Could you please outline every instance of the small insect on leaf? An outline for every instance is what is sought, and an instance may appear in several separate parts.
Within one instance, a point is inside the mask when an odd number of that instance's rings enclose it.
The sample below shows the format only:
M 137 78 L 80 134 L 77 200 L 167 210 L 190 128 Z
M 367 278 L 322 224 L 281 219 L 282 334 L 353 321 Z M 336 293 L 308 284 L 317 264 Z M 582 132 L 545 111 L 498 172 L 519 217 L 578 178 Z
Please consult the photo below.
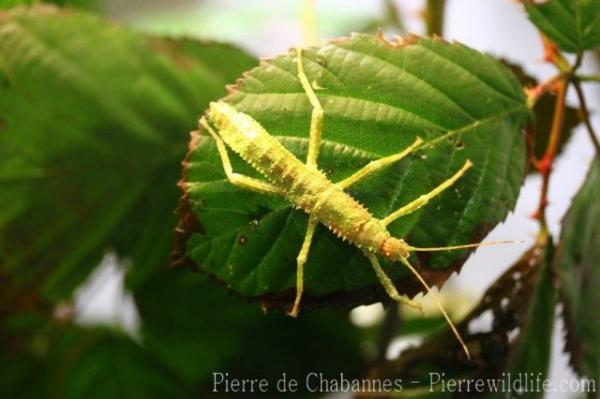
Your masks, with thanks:
M 414 38 L 403 45 L 393 45 L 377 36 L 359 35 L 274 58 L 246 74 L 223 101 L 213 103 L 202 120 L 203 133 L 188 154 L 182 220 L 195 217 L 203 231 L 189 230 L 185 242 L 189 259 L 242 295 L 259 299 L 268 307 L 282 306 L 293 314 L 312 306 L 371 303 L 392 296 L 414 306 L 419 306 L 401 294 L 413 295 L 424 290 L 424 285 L 440 285 L 455 271 L 459 270 L 468 253 L 462 245 L 478 241 L 513 208 L 524 175 L 525 153 L 521 129 L 529 115 L 519 83 L 508 70 L 492 58 L 461 45 L 428 38 Z M 310 82 L 317 79 L 322 89 L 315 91 Z M 260 221 L 254 229 L 247 228 L 252 220 Z M 245 245 L 236 245 L 243 235 L 247 240 Z M 456 251 L 444 250 L 448 246 L 463 249 Z

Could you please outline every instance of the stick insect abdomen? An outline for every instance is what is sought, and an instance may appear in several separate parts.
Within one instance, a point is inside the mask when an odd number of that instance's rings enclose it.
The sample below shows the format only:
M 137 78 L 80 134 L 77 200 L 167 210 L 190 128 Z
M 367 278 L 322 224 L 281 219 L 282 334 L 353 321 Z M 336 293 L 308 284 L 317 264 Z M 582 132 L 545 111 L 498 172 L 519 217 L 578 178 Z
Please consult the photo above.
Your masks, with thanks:
M 210 104 L 209 120 L 218 128 L 218 133 L 225 143 L 249 163 L 268 180 L 291 202 L 317 221 L 326 226 L 340 237 L 363 249 L 380 252 L 385 255 L 382 251 L 386 242 L 390 240 L 390 233 L 368 210 L 332 182 L 321 172 L 315 168 L 308 167 L 298 159 L 251 117 L 222 102 Z
M 349 195 L 337 187 L 331 182 L 331 188 L 321 194 L 319 200 L 314 209 L 314 216 L 342 239 L 349 241 L 361 249 L 365 249 L 371 251 L 378 251 L 385 241 L 390 238 L 390 234 L 384 226 L 364 207 Z

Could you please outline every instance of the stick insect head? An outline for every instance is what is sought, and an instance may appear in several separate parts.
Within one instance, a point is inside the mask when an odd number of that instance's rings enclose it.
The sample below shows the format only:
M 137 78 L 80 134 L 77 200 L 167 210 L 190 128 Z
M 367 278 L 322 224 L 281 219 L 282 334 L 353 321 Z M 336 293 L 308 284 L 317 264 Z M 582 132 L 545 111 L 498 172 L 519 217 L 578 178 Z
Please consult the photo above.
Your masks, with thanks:
M 403 240 L 394 237 L 390 237 L 384 241 L 379 250 L 380 254 L 384 256 L 391 261 L 395 262 L 400 261 L 401 258 L 408 258 L 411 247 Z

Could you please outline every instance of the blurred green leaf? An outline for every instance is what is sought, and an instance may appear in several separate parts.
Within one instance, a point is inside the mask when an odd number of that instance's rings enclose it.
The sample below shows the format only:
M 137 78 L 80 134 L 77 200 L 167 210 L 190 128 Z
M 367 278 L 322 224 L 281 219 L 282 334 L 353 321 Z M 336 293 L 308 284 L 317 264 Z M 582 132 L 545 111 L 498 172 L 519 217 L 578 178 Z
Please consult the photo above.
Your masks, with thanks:
M 544 2 L 537 2 L 533 0 L 523 0 L 530 19 L 536 26 L 562 49 L 569 52 L 577 53 L 600 46 L 600 0 L 551 0 Z
M 189 386 L 182 385 L 176 376 L 128 337 L 120 333 L 102 328 L 83 328 L 69 324 L 55 326 L 34 334 L 32 348 L 16 357 L 3 360 L 0 364 L 0 392 L 4 397 L 97 398 L 140 398 L 191 397 Z
M 513 376 L 526 375 L 532 375 L 544 381 L 548 372 L 552 347 L 552 333 L 555 314 L 556 292 L 551 264 L 554 249 L 550 239 L 546 248 L 534 248 L 533 257 L 538 263 L 530 259 L 527 266 L 535 271 L 535 279 L 530 293 L 531 299 L 527 305 L 525 317 L 518 330 L 511 332 L 519 334 L 509 355 L 507 371 Z M 544 391 L 535 389 L 520 395 L 525 398 L 544 398 Z M 505 397 L 503 394 L 497 397 Z
M 344 372 L 350 375 L 356 375 L 362 365 L 361 356 L 357 352 L 360 337 L 359 330 L 350 323 L 346 312 L 314 312 L 293 320 L 282 313 L 269 313 L 265 315 L 258 307 L 231 296 L 220 287 L 216 286 L 203 275 L 191 273 L 187 270 L 171 271 L 158 271 L 135 292 L 135 299 L 142 321 L 141 336 L 145 346 L 166 364 L 179 373 L 188 383 L 205 384 L 212 383 L 212 372 L 225 372 L 246 378 L 267 378 L 274 384 L 284 371 L 290 377 L 304 378 L 305 374 L 314 370 L 330 374 Z M 278 396 L 274 389 L 270 395 Z
M 364 338 L 362 332 L 350 323 L 347 312 L 323 311 L 292 319 L 280 313 L 263 314 L 256 306 L 231 296 L 204 276 L 184 270 L 170 270 L 160 268 L 137 288 L 135 297 L 141 319 L 141 329 L 136 332 L 135 342 L 121 333 L 102 328 L 72 326 L 73 308 L 63 303 L 53 310 L 40 302 L 36 291 L 15 286 L 0 273 L 0 383 L 0 397 L 85 397 L 110 398 L 130 396 L 137 397 L 206 397 L 211 394 L 213 373 L 222 372 L 241 378 L 266 378 L 270 383 L 269 393 L 259 397 L 280 397 L 275 387 L 282 374 L 301 380 L 310 372 L 318 372 L 331 377 L 341 372 L 349 376 L 359 376 L 365 367 L 359 349 Z M 317 397 L 301 388 L 297 397 Z M 223 386 L 215 396 L 223 399 Z M 247 392 L 240 397 L 249 397 Z
M 33 337 L 35 332 L 41 332 L 45 327 L 47 320 L 46 314 L 51 311 L 45 304 L 41 303 L 33 290 L 15 286 L 11 278 L 0 269 L 0 284 L 2 288 L 0 292 L 0 396 L 7 397 L 37 398 L 46 396 L 44 386 L 38 379 L 45 373 L 41 362 L 35 354 L 35 348 L 40 346 L 41 340 L 34 341 Z M 36 383 L 31 382 L 36 377 Z
M 205 276 L 185 270 L 166 270 L 158 272 L 135 290 L 135 300 L 142 321 L 141 334 L 145 346 L 189 381 L 207 381 L 212 371 L 218 371 L 225 361 L 235 357 L 246 343 L 242 338 L 249 327 L 258 324 L 262 316 L 259 308 L 249 306 L 229 296 L 227 292 L 211 284 Z
M 44 0 L 43 3 L 59 5 L 60 6 L 72 6 L 86 8 L 96 8 L 99 2 L 98 0 Z M 16 6 L 27 5 L 35 5 L 43 2 L 39 0 L 0 0 L 0 9 L 9 9 Z
M 371 160 L 403 150 L 419 136 L 433 144 L 350 189 L 351 195 L 369 208 L 376 217 L 382 217 L 440 184 L 470 159 L 476 166 L 451 189 L 422 209 L 390 225 L 390 232 L 416 246 L 443 246 L 477 241 L 506 216 L 514 204 L 523 180 L 525 161 L 524 141 L 520 130 L 529 116 L 520 84 L 509 71 L 492 58 L 460 45 L 427 38 L 409 37 L 402 43 L 393 43 L 375 36 L 357 35 L 305 50 L 303 54 L 309 80 L 322 88 L 316 91 L 325 109 L 324 139 L 318 166 L 334 181 L 339 181 Z M 261 195 L 236 188 L 226 181 L 213 140 L 203 134 L 194 139 L 185 172 L 186 180 L 192 183 L 185 199 L 180 229 L 191 235 L 187 243 L 188 255 L 198 266 L 241 294 L 251 297 L 263 297 L 269 305 L 289 305 L 295 286 L 295 261 L 305 230 L 307 216 L 279 197 Z M 311 108 L 296 75 L 295 52 L 268 61 L 249 72 L 226 99 L 240 111 L 250 114 L 300 159 L 305 159 Z M 368 303 L 385 297 L 366 258 L 361 251 L 337 238 L 322 226 L 318 226 L 306 267 L 305 304 Z M 431 283 L 440 284 L 464 262 L 467 252 L 429 253 L 413 260 Z M 415 294 L 420 288 L 401 266 L 387 265 L 388 272 L 396 278 L 403 277 L 397 284 L 404 293 Z M 255 171 L 236 156 L 233 169 L 243 174 L 256 175 Z
M 0 15 L 0 189 L 0 260 L 5 268 L 24 281 L 46 279 L 40 289 L 51 299 L 67 297 L 98 263 L 105 251 L 113 249 L 122 257 L 132 259 L 131 285 L 139 284 L 153 268 L 164 266 L 170 250 L 178 190 L 176 186 L 189 131 L 195 128 L 198 115 L 210 100 L 223 95 L 225 85 L 256 62 L 242 51 L 227 45 L 152 37 L 114 25 L 90 14 L 41 6 L 28 9 L 20 9 Z
M 109 330 L 95 330 L 72 328 L 65 331 L 59 331 L 60 335 L 52 345 L 48 354 L 48 366 L 51 367 L 49 387 L 52 394 L 62 398 L 149 398 L 182 397 L 186 389 L 166 368 L 158 363 L 147 353 L 129 338 Z
M 582 375 L 600 382 L 600 325 L 598 321 L 598 311 L 600 304 L 600 240 L 600 160 L 596 159 L 591 166 L 586 179 L 578 194 L 574 197 L 571 207 L 562 222 L 562 230 L 555 263 L 560 282 L 560 291 L 563 304 L 563 312 L 567 334 L 567 348 L 571 355 L 571 361 L 575 369 Z

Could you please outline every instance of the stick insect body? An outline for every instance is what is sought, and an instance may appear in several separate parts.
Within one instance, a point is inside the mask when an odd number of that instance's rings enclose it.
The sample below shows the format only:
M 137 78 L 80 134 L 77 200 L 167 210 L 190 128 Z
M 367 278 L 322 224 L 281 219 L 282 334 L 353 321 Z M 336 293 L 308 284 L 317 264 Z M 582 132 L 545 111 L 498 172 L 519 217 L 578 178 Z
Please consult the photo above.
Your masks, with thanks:
M 329 180 L 317 167 L 323 121 L 323 110 L 303 70 L 301 49 L 297 49 L 297 60 L 298 76 L 313 108 L 312 113 L 307 160 L 305 164 L 290 152 L 274 137 L 267 132 L 257 121 L 224 102 L 212 102 L 205 116 L 199 122 L 215 140 L 227 178 L 234 185 L 257 192 L 281 195 L 298 208 L 304 210 L 309 216 L 306 234 L 297 258 L 297 274 L 296 297 L 290 315 L 296 317 L 299 311 L 303 290 L 303 273 L 316 225 L 320 223 L 332 230 L 336 235 L 361 249 L 369 260 L 386 292 L 393 300 L 421 309 L 419 304 L 398 293 L 393 283 L 381 267 L 377 255 L 394 262 L 400 261 L 411 271 L 428 292 L 432 292 L 430 287 L 407 260 L 411 251 L 434 251 L 467 248 L 481 245 L 472 244 L 438 248 L 414 248 L 403 240 L 392 236 L 387 227 L 391 222 L 420 208 L 455 183 L 472 165 L 469 160 L 452 176 L 435 188 L 382 219 L 377 219 L 363 206 L 348 194 L 344 190 L 380 169 L 398 161 L 420 148 L 424 142 L 418 137 L 413 144 L 400 152 L 371 162 L 344 180 L 335 183 Z M 233 173 L 226 146 L 228 146 L 256 169 L 268 182 Z M 433 297 L 468 357 L 467 347 L 435 294 L 431 293 Z

